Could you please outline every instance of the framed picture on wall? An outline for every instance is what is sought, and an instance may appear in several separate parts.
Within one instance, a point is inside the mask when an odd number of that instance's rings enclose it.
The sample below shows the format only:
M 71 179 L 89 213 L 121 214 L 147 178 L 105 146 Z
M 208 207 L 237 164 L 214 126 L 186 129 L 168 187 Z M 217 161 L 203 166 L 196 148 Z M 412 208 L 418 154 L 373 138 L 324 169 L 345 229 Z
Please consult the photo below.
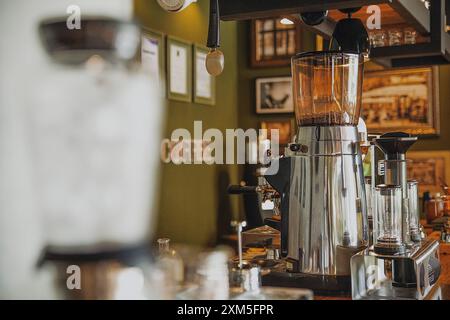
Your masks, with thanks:
M 210 50 L 206 47 L 196 44 L 194 47 L 194 68 L 193 66 L 194 74 L 193 90 L 194 98 L 194 102 L 200 104 L 211 105 L 215 105 L 216 84 L 215 77 L 211 76 L 207 71 L 206 66 L 206 57 L 209 51 Z
M 269 78 L 262 78 L 256 79 L 256 114 L 269 114 L 290 113 L 294 112 L 293 96 L 292 89 L 292 81 L 291 77 L 273 77 Z
M 407 153 L 407 158 L 411 161 L 408 165 L 408 178 L 412 180 L 417 180 L 419 184 L 419 191 L 421 195 L 423 192 L 428 191 L 433 193 L 442 192 L 441 184 L 445 183 L 450 184 L 450 151 L 411 151 Z
M 177 101 L 188 102 L 192 102 L 192 43 L 170 36 L 167 36 L 167 94 L 169 99 Z
M 272 137 L 271 130 L 278 130 L 279 142 L 279 155 L 285 155 L 285 149 L 289 143 L 291 143 L 294 136 L 294 119 L 283 119 L 279 120 L 261 121 L 261 129 L 266 129 L 266 135 L 259 138 L 264 139 L 271 139 Z
M 157 83 L 161 90 L 161 92 L 165 92 L 165 74 L 164 70 L 165 58 L 165 51 L 164 34 L 160 32 L 145 28 L 142 30 L 141 45 L 141 64 L 144 72 L 149 74 Z
M 250 63 L 252 67 L 264 67 L 285 66 L 289 66 L 291 61 L 291 57 L 300 51 L 300 28 L 298 23 L 287 24 L 281 22 L 283 19 L 279 17 L 262 19 L 251 20 L 251 52 Z
M 265 121 L 261 122 L 261 129 L 266 129 L 267 131 L 267 136 L 262 137 L 265 139 L 271 139 L 271 130 L 279 130 L 279 144 L 282 145 L 286 145 L 290 143 L 292 138 L 293 138 L 293 124 L 291 119 L 286 119 L 284 120 L 277 120 Z
M 383 133 L 391 131 L 401 131 L 416 135 L 439 135 L 439 87 L 438 68 L 434 67 L 426 67 L 424 68 L 415 68 L 393 69 L 366 72 L 363 85 L 362 114 L 368 128 L 369 132 Z

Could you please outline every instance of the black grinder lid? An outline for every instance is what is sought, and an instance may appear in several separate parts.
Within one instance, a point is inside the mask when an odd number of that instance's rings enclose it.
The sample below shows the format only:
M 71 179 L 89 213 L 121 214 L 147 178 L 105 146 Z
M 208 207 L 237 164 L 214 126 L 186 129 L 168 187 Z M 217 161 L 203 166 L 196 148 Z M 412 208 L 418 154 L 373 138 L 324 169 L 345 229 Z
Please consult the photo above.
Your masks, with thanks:
M 418 138 L 417 136 L 412 136 L 406 133 L 400 132 L 393 132 L 391 133 L 387 133 L 378 138 L 374 140 L 375 143 L 383 152 L 385 154 L 386 160 L 405 160 L 405 154 L 414 143 L 417 142 Z

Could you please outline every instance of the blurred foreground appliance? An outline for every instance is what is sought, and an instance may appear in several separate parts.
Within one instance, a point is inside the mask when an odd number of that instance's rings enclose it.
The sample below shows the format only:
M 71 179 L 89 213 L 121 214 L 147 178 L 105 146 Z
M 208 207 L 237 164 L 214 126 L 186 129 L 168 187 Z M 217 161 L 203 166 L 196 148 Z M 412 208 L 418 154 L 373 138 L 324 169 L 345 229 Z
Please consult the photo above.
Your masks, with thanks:
M 48 267 L 44 262 L 52 262 L 58 267 L 54 270 L 56 279 L 67 278 L 70 266 L 75 265 L 81 269 L 82 283 L 81 291 L 64 288 L 64 297 L 98 299 L 159 298 L 142 294 L 140 284 L 151 269 L 151 255 L 147 247 L 152 236 L 154 190 L 159 163 L 159 156 L 151 150 L 160 144 L 160 126 L 163 108 L 157 107 L 161 102 L 161 93 L 153 86 L 151 76 L 143 73 L 136 60 L 136 56 L 140 43 L 140 31 L 138 26 L 130 22 L 108 18 L 90 17 L 84 16 L 80 30 L 69 30 L 66 25 L 66 18 L 52 18 L 42 21 L 39 28 L 42 44 L 48 54 L 47 72 L 36 86 L 29 114 L 29 125 L 36 193 L 39 200 L 39 211 L 44 216 L 47 247 L 44 251 L 41 265 Z
M 45 249 L 37 267 L 52 270 L 54 278 L 56 296 L 58 299 L 77 300 L 149 299 L 171 298 L 167 282 L 160 270 L 154 264 L 154 260 L 147 244 L 131 246 L 104 245 L 77 247 L 50 246 Z

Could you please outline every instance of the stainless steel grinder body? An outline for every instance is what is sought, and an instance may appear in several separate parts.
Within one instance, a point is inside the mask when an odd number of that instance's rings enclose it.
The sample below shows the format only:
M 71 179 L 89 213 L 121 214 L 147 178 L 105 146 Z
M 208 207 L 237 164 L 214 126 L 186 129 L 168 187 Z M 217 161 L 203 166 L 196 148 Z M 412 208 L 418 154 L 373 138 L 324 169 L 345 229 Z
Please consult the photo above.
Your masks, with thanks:
M 292 68 L 294 105 L 298 129 L 294 143 L 289 146 L 288 158 L 280 159 L 280 172 L 274 177 L 266 177 L 267 181 L 281 193 L 281 234 L 282 252 L 286 260 L 286 270 L 291 273 L 310 275 L 328 282 L 324 277 L 350 277 L 350 259 L 354 254 L 368 247 L 368 223 L 362 160 L 359 137 L 357 129 L 361 107 L 364 60 L 363 55 L 352 52 L 334 51 L 320 51 L 301 53 L 292 58 Z
M 292 272 L 323 276 L 350 276 L 350 258 L 356 253 L 368 247 L 368 224 L 363 171 L 361 153 L 358 139 L 357 128 L 353 126 L 337 126 L 333 127 L 319 126 L 299 127 L 296 142 L 290 146 L 290 177 L 285 193 L 284 200 L 287 204 L 284 208 L 286 212 L 282 212 L 282 223 L 287 234 L 282 234 L 287 254 L 287 271 Z M 269 181 L 274 178 L 268 177 Z

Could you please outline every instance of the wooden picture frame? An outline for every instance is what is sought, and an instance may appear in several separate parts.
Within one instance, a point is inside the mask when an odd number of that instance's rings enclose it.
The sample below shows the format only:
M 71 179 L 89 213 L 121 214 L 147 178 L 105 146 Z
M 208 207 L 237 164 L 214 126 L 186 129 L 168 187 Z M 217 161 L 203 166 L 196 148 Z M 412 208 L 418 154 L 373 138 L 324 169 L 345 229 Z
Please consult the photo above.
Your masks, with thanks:
M 421 196 L 426 191 L 433 193 L 442 193 L 442 190 L 440 186 L 443 182 L 450 184 L 450 150 L 445 150 L 441 151 L 411 151 L 406 154 L 408 161 L 409 159 L 408 168 L 408 179 L 419 181 L 419 192 Z
M 281 120 L 272 120 L 262 121 L 260 125 L 262 129 L 267 129 L 267 137 L 263 137 L 269 139 L 271 138 L 271 134 L 270 130 L 275 129 L 279 129 L 279 142 L 280 146 L 287 146 L 291 141 L 294 135 L 293 130 L 294 128 L 292 119 L 285 119 Z
M 260 135 L 260 139 L 264 140 L 265 139 L 271 139 L 271 129 L 279 129 L 279 155 L 285 155 L 285 150 L 287 146 L 291 143 L 296 133 L 294 128 L 296 128 L 294 119 L 288 118 L 289 119 L 268 120 L 260 122 L 260 128 L 267 130 L 266 135 Z
M 157 53 L 159 54 L 156 58 L 158 61 L 158 74 L 152 76 L 156 77 L 161 87 L 161 92 L 166 92 L 165 87 L 165 59 L 166 61 L 165 50 L 166 45 L 165 42 L 165 37 L 164 33 L 152 29 L 146 28 L 142 28 L 141 43 L 141 47 L 140 58 L 141 64 L 145 72 L 155 72 L 152 60 L 147 62 L 146 61 L 145 54 L 153 55 L 154 51 L 150 52 L 146 49 L 145 41 L 149 41 L 158 46 Z
M 365 73 L 363 88 L 362 109 L 362 115 L 365 121 L 369 132 L 374 133 L 382 133 L 396 131 L 402 131 L 413 135 L 430 136 L 436 136 L 440 134 L 439 119 L 439 71 L 437 67 L 424 67 L 422 68 L 400 68 L 383 70 L 369 71 Z
M 280 24 L 281 17 L 274 17 L 276 18 L 255 19 L 250 22 L 251 26 L 251 47 L 250 66 L 255 68 L 262 67 L 277 67 L 290 66 L 292 56 L 301 51 L 301 30 L 298 22 L 291 25 Z
M 171 100 L 183 102 L 192 102 L 192 43 L 172 36 L 167 36 L 166 44 L 167 78 L 167 97 Z
M 255 80 L 256 92 L 256 114 L 273 114 L 294 113 L 294 107 L 292 87 L 292 78 L 288 76 L 289 77 L 275 77 L 259 78 Z
M 209 53 L 209 49 L 206 47 L 198 44 L 194 44 L 193 49 L 193 90 L 194 102 L 199 104 L 210 105 L 215 105 L 216 101 L 216 78 L 208 73 L 206 69 L 205 59 L 207 54 Z

